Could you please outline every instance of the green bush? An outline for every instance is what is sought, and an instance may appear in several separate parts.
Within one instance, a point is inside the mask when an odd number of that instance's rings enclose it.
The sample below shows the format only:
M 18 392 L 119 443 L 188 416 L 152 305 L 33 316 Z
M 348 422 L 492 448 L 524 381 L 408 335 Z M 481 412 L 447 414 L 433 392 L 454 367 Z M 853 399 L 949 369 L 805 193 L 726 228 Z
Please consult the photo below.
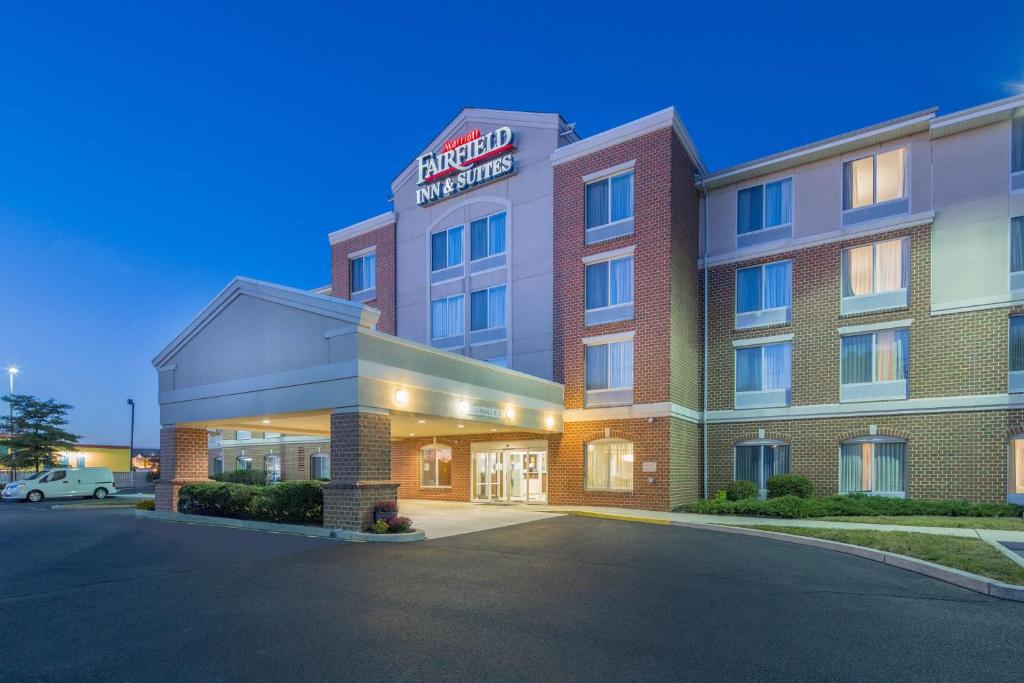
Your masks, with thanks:
M 727 500 L 732 501 L 739 501 L 749 499 L 757 499 L 759 491 L 755 483 L 749 481 L 741 480 L 732 482 L 726 486 L 725 490 Z
M 784 475 L 775 475 L 768 478 L 766 482 L 767 494 L 767 498 L 774 498 L 791 495 L 801 498 L 810 498 L 813 494 L 813 486 L 809 479 L 799 475 L 788 474 Z
M 135 508 L 142 510 L 147 510 L 151 511 L 155 510 L 155 501 L 152 499 L 145 499 L 139 501 L 135 503 Z
M 228 471 L 218 474 L 213 475 L 211 478 L 216 481 L 259 486 L 267 485 L 267 474 L 265 470 L 254 470 L 240 470 Z
M 178 511 L 182 513 L 284 523 L 315 525 L 323 523 L 323 499 L 322 484 L 318 481 L 301 480 L 283 482 L 270 486 L 254 486 L 224 482 L 188 484 L 182 486 L 179 496 Z
M 701 514 L 749 515 L 788 518 L 809 518 L 833 516 L 910 516 L 915 515 L 1001 517 L 1021 517 L 1024 512 L 1024 506 L 1006 503 L 983 503 L 975 504 L 965 501 L 939 501 L 891 498 L 890 497 L 859 495 L 808 498 L 786 495 L 766 500 L 747 499 L 737 500 L 700 500 L 683 506 L 683 511 Z

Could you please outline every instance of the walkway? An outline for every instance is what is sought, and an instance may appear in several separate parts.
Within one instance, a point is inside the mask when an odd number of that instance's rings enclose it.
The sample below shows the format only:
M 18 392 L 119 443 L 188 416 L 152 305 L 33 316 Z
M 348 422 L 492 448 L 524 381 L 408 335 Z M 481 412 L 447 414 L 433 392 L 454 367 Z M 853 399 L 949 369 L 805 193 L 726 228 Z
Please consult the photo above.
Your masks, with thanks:
M 534 506 L 518 505 L 496 505 L 403 498 L 400 502 L 400 514 L 411 519 L 415 527 L 424 531 L 428 540 L 521 524 L 561 516 L 565 513 L 545 511 Z

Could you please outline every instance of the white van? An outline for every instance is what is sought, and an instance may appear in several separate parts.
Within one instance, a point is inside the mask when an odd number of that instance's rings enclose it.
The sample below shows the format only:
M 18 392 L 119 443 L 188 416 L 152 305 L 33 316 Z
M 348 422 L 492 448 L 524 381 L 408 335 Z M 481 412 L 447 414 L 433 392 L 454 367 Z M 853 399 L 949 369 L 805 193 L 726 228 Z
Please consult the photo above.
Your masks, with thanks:
M 114 484 L 114 477 L 111 468 L 92 467 L 88 468 L 61 468 L 42 471 L 7 485 L 1 494 L 4 499 L 23 500 L 38 502 L 46 498 L 73 497 L 94 497 L 100 500 L 118 492 Z

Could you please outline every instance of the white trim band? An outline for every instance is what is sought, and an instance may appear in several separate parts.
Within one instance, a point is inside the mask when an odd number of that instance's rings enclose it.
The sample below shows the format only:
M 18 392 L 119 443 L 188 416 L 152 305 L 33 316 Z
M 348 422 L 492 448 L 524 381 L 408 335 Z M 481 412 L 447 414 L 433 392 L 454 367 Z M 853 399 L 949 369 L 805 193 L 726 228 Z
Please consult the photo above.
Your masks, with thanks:
M 583 256 L 581 260 L 584 264 L 588 265 L 634 255 L 636 246 L 634 244 L 621 248 L 609 251 Z
M 906 319 L 900 320 L 840 327 L 837 330 L 840 336 L 857 334 L 884 330 L 895 329 L 909 328 L 914 320 Z
M 583 182 L 586 184 L 632 170 L 635 166 L 636 160 L 634 159 L 602 170 L 585 175 L 582 178 Z
M 634 339 L 635 333 L 634 329 L 629 331 L 587 337 L 581 338 L 581 343 L 586 346 L 598 345 L 623 341 L 630 341 Z
M 791 342 L 795 336 L 791 333 L 787 334 L 763 337 L 733 340 L 732 344 L 734 348 L 753 347 L 786 342 Z

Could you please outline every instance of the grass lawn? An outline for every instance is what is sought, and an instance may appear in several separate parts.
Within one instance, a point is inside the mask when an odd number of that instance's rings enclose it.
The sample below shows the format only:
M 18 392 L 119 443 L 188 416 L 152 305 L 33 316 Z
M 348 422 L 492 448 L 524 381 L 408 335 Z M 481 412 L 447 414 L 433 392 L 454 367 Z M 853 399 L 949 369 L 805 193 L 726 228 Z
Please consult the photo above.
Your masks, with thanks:
M 965 517 L 943 516 L 919 516 L 907 515 L 905 516 L 833 516 L 818 518 L 827 521 L 850 522 L 873 524 L 885 524 L 909 526 L 986 529 L 1024 531 L 1024 518 L 1010 517 Z
M 842 542 L 909 556 L 977 574 L 1012 584 L 1024 585 L 1024 568 L 1012 561 L 995 548 L 980 539 L 908 532 L 792 527 L 761 525 L 752 525 L 751 528 Z

